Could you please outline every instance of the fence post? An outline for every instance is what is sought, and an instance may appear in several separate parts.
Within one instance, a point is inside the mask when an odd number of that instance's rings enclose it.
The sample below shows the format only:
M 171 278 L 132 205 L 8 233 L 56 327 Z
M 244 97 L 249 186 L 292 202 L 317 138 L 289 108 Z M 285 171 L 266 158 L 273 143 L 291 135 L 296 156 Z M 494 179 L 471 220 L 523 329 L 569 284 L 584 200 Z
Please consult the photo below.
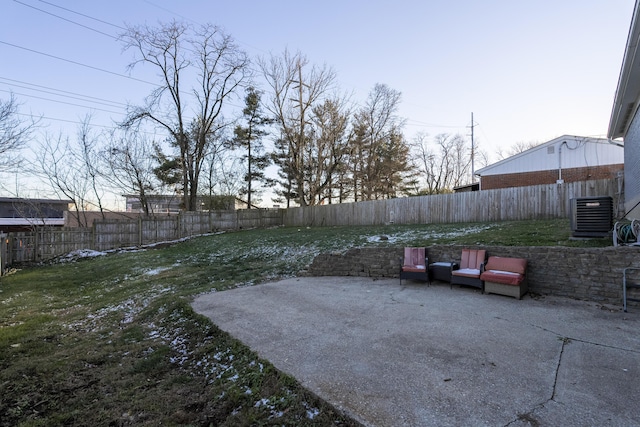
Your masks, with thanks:
M 2 233 L 0 233 L 0 276 L 4 275 L 5 271 L 6 259 L 7 254 L 6 247 L 6 243 L 8 240 L 6 235 Z
M 14 260 L 13 249 L 12 251 L 13 241 L 13 236 L 9 233 L 6 238 L 6 264 L 12 264 Z
M 97 241 L 96 224 L 96 221 L 94 221 L 91 227 L 91 242 L 93 247 L 91 249 L 96 251 L 100 250 L 102 250 L 98 248 Z
M 33 232 L 33 251 L 32 260 L 30 260 L 34 262 L 37 261 L 38 255 L 40 249 L 39 246 L 39 241 L 38 228 L 37 226 Z

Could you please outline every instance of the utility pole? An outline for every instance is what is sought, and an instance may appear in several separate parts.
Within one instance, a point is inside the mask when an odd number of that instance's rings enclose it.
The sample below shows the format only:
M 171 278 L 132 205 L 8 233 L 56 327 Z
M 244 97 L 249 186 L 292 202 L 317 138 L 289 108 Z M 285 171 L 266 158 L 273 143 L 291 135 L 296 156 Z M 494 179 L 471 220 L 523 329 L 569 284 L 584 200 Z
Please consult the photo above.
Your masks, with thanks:
M 475 181 L 475 174 L 474 159 L 475 155 L 474 134 L 474 123 L 473 112 L 471 112 L 471 126 L 470 124 L 471 132 L 471 182 L 474 183 Z

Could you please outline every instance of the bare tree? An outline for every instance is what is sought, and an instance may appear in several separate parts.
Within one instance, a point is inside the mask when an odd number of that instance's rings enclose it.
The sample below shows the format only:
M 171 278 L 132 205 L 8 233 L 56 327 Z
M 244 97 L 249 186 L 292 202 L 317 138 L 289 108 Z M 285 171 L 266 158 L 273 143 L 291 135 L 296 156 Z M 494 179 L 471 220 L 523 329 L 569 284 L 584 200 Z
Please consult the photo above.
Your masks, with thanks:
M 451 176 L 450 189 L 469 183 L 472 181 L 471 170 L 471 162 L 472 156 L 470 144 L 468 144 L 464 137 L 458 134 L 452 136 L 448 135 L 443 135 L 443 139 L 442 144 L 447 144 L 449 148 L 448 155 L 450 156 Z M 474 157 L 477 153 L 477 150 L 474 146 Z
M 205 196 L 205 204 L 208 209 L 217 209 L 216 196 L 231 196 L 235 199 L 241 190 L 241 186 L 239 182 L 244 171 L 239 169 L 243 167 L 234 156 L 230 141 L 228 134 L 231 128 L 227 127 L 219 126 L 216 131 L 209 136 L 209 144 L 208 149 L 203 166 L 203 172 L 205 176 L 204 184 L 204 188 L 201 193 Z M 223 118 L 220 122 L 224 122 Z
M 341 168 L 348 153 L 348 137 L 347 130 L 349 122 L 349 113 L 345 108 L 343 98 L 326 99 L 324 103 L 313 108 L 312 124 L 314 129 L 312 142 L 309 146 L 309 154 L 310 164 L 308 178 L 310 194 L 317 197 L 317 202 L 321 203 L 327 200 L 331 205 L 336 185 L 338 188 L 338 199 L 340 200 L 344 194 L 340 192 L 339 180 L 343 171 Z
M 16 154 L 24 145 L 28 140 L 37 124 L 37 121 L 32 120 L 29 124 L 18 117 L 18 104 L 12 93 L 9 99 L 5 101 L 0 100 L 0 170 L 8 169 L 16 164 L 17 159 Z
M 88 225 L 85 213 L 90 206 L 90 180 L 85 171 L 78 162 L 77 149 L 68 139 L 60 134 L 57 136 L 45 135 L 44 140 L 40 145 L 35 155 L 38 169 L 37 173 L 49 182 L 53 190 L 59 197 L 71 200 L 73 205 L 73 210 L 69 213 L 74 216 L 79 226 L 84 227 Z
M 425 185 L 425 189 L 420 189 L 420 183 L 417 183 L 416 193 L 430 195 L 442 193 L 447 191 L 447 186 L 448 176 L 450 172 L 446 164 L 448 159 L 447 155 L 442 155 L 429 144 L 427 133 L 418 133 L 413 140 L 412 147 L 415 153 L 416 164 L 422 176 L 422 180 Z
M 351 142 L 352 148 L 352 163 L 354 186 L 354 196 L 356 200 L 370 200 L 382 197 L 392 197 L 398 190 L 402 180 L 402 173 L 409 171 L 408 148 L 401 131 L 404 121 L 397 116 L 401 93 L 383 84 L 376 84 L 370 93 L 366 103 L 355 115 L 354 134 Z
M 127 126 L 144 120 L 158 126 L 169 134 L 171 145 L 176 149 L 182 176 L 183 203 L 185 210 L 196 210 L 200 175 L 210 141 L 209 136 L 224 124 L 218 121 L 228 100 L 247 79 L 249 59 L 237 46 L 231 37 L 215 26 L 207 25 L 195 29 L 188 25 L 176 21 L 153 28 L 146 26 L 130 27 L 121 36 L 125 49 L 133 49 L 139 56 L 130 64 L 130 68 L 143 64 L 150 65 L 158 71 L 162 81 L 159 87 L 148 96 L 146 105 L 133 108 L 123 125 Z M 195 81 L 189 86 L 190 76 L 195 76 Z M 196 117 L 188 118 L 193 111 Z
M 309 187 L 308 174 L 311 161 L 310 155 L 313 151 L 309 146 L 313 138 L 312 116 L 314 107 L 322 104 L 335 86 L 336 76 L 335 72 L 326 66 L 320 67 L 310 64 L 306 57 L 298 52 L 292 56 L 286 49 L 281 56 L 271 56 L 269 61 L 261 60 L 259 64 L 270 89 L 270 101 L 265 105 L 275 118 L 280 131 L 280 137 L 276 142 L 278 154 L 274 159 L 282 170 L 286 171 L 286 177 L 283 186 L 292 185 L 291 191 L 286 191 L 286 197 L 295 194 L 301 206 L 306 206 L 315 203 L 317 196 L 314 189 Z
M 102 158 L 106 165 L 107 172 L 104 177 L 114 187 L 126 194 L 135 195 L 140 202 L 145 215 L 150 215 L 153 211 L 149 201 L 149 195 L 157 194 L 161 185 L 154 172 L 157 163 L 152 150 L 153 144 L 142 133 L 132 128 L 125 132 L 115 131 L 111 133 L 107 147 L 104 149 Z
M 456 187 L 472 182 L 471 171 L 471 147 L 465 138 L 459 134 L 453 135 L 444 133 L 436 135 L 430 144 L 427 134 L 419 133 L 414 139 L 412 147 L 424 188 L 418 190 L 418 194 L 437 194 L 450 192 Z M 480 164 L 486 164 L 486 155 L 483 151 L 478 149 L 476 143 L 475 154 Z
M 94 133 L 90 125 L 90 116 L 87 116 L 79 126 L 75 141 L 61 134 L 57 136 L 45 135 L 43 140 L 33 147 L 35 161 L 31 168 L 31 172 L 49 182 L 52 189 L 59 197 L 71 200 L 73 207 L 72 213 L 80 226 L 88 226 L 85 211 L 98 209 L 104 218 L 104 208 L 102 202 L 105 190 L 104 172 L 101 168 L 101 160 L 102 154 L 101 141 L 102 135 Z
M 100 170 L 101 158 L 100 136 L 95 134 L 90 125 L 90 121 L 91 117 L 88 115 L 79 127 L 77 142 L 78 140 L 77 151 L 72 150 L 70 154 L 75 156 L 77 163 L 85 175 L 88 181 L 93 199 L 104 219 L 104 207 L 102 201 L 104 195 L 103 178 L 105 174 Z

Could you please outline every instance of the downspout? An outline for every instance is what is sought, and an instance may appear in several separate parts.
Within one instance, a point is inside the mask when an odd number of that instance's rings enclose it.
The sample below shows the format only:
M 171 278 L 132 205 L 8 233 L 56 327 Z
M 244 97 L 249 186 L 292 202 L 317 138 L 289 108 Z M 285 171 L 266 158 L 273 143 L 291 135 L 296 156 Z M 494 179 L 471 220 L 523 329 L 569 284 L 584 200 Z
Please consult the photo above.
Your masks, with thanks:
M 624 148 L 624 144 L 621 143 L 612 139 L 613 138 L 608 138 L 607 140 L 609 144 L 611 144 L 619 147 Z
M 560 144 L 558 154 L 558 180 L 555 182 L 558 184 L 563 184 L 564 182 L 562 178 L 562 156 L 561 158 L 562 150 L 562 146 L 566 144 L 566 141 L 564 141 Z

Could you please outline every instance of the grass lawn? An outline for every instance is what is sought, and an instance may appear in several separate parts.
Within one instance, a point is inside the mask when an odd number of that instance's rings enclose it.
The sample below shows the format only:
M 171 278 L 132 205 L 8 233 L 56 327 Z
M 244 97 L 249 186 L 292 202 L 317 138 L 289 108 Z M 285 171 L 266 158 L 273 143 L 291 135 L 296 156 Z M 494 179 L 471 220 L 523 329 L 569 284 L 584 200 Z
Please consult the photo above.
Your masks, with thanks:
M 571 241 L 568 220 L 476 224 L 313 228 L 283 228 L 216 234 L 152 249 L 116 252 L 68 262 L 24 268 L 0 279 L 0 426 L 31 426 L 76 425 L 80 426 L 179 425 L 245 426 L 254 425 L 321 425 L 352 426 L 357 424 L 309 392 L 203 317 L 193 312 L 189 304 L 192 297 L 203 292 L 222 291 L 294 275 L 322 252 L 365 246 L 402 246 L 452 243 L 459 244 L 561 246 L 611 246 L 607 239 Z

